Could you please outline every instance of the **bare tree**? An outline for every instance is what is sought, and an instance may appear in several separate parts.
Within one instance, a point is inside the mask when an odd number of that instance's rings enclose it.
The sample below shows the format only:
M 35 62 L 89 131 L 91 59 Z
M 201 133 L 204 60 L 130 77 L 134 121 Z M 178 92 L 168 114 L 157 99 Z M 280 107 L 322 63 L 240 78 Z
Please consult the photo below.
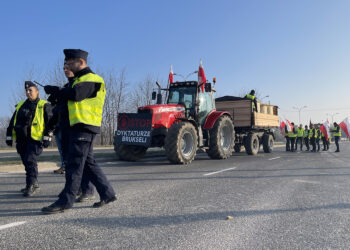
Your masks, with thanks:
M 147 75 L 145 79 L 139 83 L 132 93 L 131 94 L 131 102 L 133 109 L 134 113 L 137 109 L 137 107 L 148 105 L 150 105 L 152 101 L 151 99 L 152 93 L 154 89 L 156 80 L 151 75 Z

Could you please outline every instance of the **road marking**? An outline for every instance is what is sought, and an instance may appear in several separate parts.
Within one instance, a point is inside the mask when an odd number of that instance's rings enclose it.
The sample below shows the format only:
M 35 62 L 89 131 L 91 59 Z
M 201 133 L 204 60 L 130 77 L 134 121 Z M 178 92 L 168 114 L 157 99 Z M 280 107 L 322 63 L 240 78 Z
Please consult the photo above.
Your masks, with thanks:
M 20 222 L 16 222 L 7 224 L 0 226 L 0 230 L 1 230 L 17 226 L 22 225 L 26 223 L 26 221 L 22 221 Z
M 320 184 L 320 182 L 316 181 L 303 180 L 299 179 L 295 179 L 294 182 L 306 183 L 313 184 Z
M 273 160 L 281 158 L 282 157 L 277 157 L 268 159 L 269 160 Z
M 208 176 L 223 172 L 235 169 L 237 168 L 236 167 L 225 169 L 218 171 L 205 174 L 204 175 L 204 176 Z

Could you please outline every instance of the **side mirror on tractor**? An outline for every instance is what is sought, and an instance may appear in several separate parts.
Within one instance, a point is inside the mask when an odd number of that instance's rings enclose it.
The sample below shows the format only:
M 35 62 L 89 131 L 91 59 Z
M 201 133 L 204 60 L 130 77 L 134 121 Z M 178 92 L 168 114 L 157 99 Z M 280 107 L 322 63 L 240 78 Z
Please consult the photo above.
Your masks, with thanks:
M 211 83 L 205 83 L 205 92 L 211 92 L 212 90 L 212 88 Z
M 156 91 L 153 91 L 152 94 L 152 100 L 156 100 L 157 95 Z

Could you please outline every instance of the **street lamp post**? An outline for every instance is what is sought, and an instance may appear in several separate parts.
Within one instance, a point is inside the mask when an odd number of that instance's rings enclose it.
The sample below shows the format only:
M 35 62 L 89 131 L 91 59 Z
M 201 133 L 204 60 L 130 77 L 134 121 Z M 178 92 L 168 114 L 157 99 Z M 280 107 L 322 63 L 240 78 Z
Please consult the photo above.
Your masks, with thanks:
M 301 117 L 301 110 L 305 108 L 307 108 L 307 106 L 305 106 L 298 108 L 299 107 L 294 107 L 292 108 L 298 110 L 299 114 L 299 123 L 300 125 Z
M 334 116 L 340 114 L 338 113 L 328 113 L 325 115 L 329 116 L 328 115 L 332 117 L 332 125 L 334 122 Z

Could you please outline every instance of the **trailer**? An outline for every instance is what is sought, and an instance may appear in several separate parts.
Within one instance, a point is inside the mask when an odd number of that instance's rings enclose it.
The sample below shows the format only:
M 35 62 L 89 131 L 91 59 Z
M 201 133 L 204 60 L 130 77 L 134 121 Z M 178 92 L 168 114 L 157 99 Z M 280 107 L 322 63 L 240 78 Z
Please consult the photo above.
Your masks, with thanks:
M 264 104 L 258 101 L 257 104 L 257 112 L 253 111 L 253 102 L 249 99 L 232 96 L 223 96 L 225 97 L 216 98 L 216 110 L 228 112 L 232 116 L 235 133 L 235 142 L 234 151 L 239 153 L 244 145 L 247 154 L 252 155 L 256 155 L 259 151 L 261 144 L 263 147 L 263 151 L 266 153 L 271 153 L 273 149 L 275 137 L 274 134 L 274 130 L 279 127 L 278 106 L 268 104 Z

